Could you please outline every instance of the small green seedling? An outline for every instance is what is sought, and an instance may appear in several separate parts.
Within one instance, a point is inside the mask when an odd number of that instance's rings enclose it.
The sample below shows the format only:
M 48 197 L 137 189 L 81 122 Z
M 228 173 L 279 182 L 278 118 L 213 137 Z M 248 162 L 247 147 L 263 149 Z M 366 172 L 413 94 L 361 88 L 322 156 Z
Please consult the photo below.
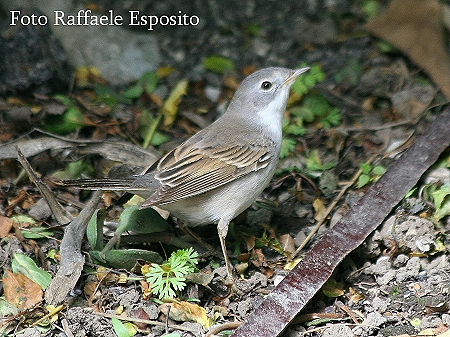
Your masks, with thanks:
M 198 253 L 192 248 L 178 250 L 172 254 L 166 263 L 160 265 L 158 264 L 152 264 L 149 272 L 145 276 L 152 287 L 153 293 L 161 299 L 168 298 L 172 298 L 176 297 L 176 291 L 182 291 L 186 285 L 186 280 L 185 276 L 194 272 L 196 268 L 195 266 L 198 262 Z

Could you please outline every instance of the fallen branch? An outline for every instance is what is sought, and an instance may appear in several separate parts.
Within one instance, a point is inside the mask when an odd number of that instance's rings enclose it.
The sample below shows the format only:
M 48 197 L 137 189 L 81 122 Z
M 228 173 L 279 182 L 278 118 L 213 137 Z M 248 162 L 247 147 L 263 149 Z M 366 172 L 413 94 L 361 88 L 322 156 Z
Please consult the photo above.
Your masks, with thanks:
M 45 299 L 47 304 L 58 305 L 62 303 L 74 288 L 80 276 L 83 269 L 85 260 L 81 250 L 82 239 L 83 239 L 88 222 L 94 212 L 103 193 L 100 189 L 93 193 L 91 198 L 85 207 L 73 221 L 66 227 L 60 248 L 61 256 L 60 268 L 45 293 Z
M 246 336 L 271 337 L 278 336 L 319 290 L 331 275 L 333 271 L 346 255 L 359 246 L 366 239 L 368 235 L 378 227 L 391 211 L 415 185 L 422 175 L 432 164 L 436 162 L 440 154 L 450 145 L 450 107 L 447 107 L 443 112 L 431 125 L 426 133 L 416 139 L 415 143 L 395 162 L 389 166 L 387 171 L 347 213 L 344 217 L 329 230 L 314 246 L 306 256 L 265 299 L 254 311 L 243 325 L 238 328 L 233 337 L 248 337 Z

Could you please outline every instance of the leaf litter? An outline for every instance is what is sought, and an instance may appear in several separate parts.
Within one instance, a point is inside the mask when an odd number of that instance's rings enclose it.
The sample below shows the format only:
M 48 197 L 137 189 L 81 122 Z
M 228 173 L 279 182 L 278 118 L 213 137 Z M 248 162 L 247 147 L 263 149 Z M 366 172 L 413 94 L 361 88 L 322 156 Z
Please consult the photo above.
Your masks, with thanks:
M 184 237 L 172 221 L 170 233 L 155 233 L 165 249 L 149 240 L 144 245 L 127 233 L 121 236 L 120 250 L 138 247 L 157 251 L 163 256 L 181 244 L 193 245 L 202 255 L 199 273 L 208 276 L 189 284 L 177 305 L 183 307 L 182 313 L 175 315 L 152 300 L 151 285 L 146 285 L 137 268 L 109 281 L 105 278 L 90 280 L 99 266 L 87 253 L 92 249 L 79 236 L 80 230 L 65 229 L 64 238 L 53 216 L 45 218 L 42 226 L 51 225 L 56 239 L 63 239 L 61 246 L 47 237 L 24 237 L 12 226 L 4 233 L 0 253 L 3 271 L 8 275 L 14 251 L 23 251 L 34 259 L 39 267 L 49 271 L 62 291 L 50 288 L 45 294 L 47 303 L 61 303 L 70 295 L 65 318 L 57 318 L 66 330 L 110 335 L 122 327 L 110 319 L 140 322 L 140 334 L 151 333 L 156 336 L 172 331 L 179 335 L 196 336 L 213 321 L 218 327 L 211 331 L 219 335 L 221 329 L 237 329 L 235 319 L 243 320 L 253 312 L 261 317 L 256 323 L 286 331 L 285 336 L 321 335 L 372 336 L 411 334 L 421 332 L 445 334 L 450 323 L 447 306 L 449 293 L 445 286 L 448 282 L 447 235 L 448 195 L 440 179 L 432 191 L 419 184 L 413 196 L 397 204 L 394 217 L 381 214 L 379 204 L 372 205 L 369 213 L 388 220 L 362 245 L 339 265 L 333 274 L 330 267 L 345 257 L 330 249 L 337 242 L 349 243 L 355 229 L 341 233 L 340 241 L 333 240 L 329 245 L 320 246 L 320 242 L 330 236 L 323 225 L 315 228 L 314 217 L 320 214 L 325 223 L 332 217 L 335 225 L 347 210 L 363 202 L 361 195 L 370 191 L 375 173 L 368 172 L 368 181 L 357 190 L 354 186 L 338 199 L 333 199 L 339 191 L 326 195 L 315 182 L 327 171 L 338 177 L 338 189 L 354 176 L 361 164 L 368 161 L 371 153 L 379 152 L 373 167 L 386 166 L 398 158 L 383 153 L 392 143 L 410 138 L 410 129 L 423 133 L 432 115 L 440 112 L 436 88 L 431 91 L 417 85 L 408 64 L 392 62 L 388 78 L 379 75 L 382 71 L 374 64 L 367 66 L 376 74 L 371 77 L 362 76 L 359 88 L 352 88 L 355 79 L 349 79 L 344 71 L 332 92 L 314 82 L 315 89 L 330 101 L 342 110 L 337 116 L 335 112 L 313 119 L 311 113 L 291 106 L 287 113 L 303 120 L 291 120 L 286 156 L 280 164 L 282 178 L 265 191 L 263 197 L 244 215 L 236 220 L 231 248 L 244 279 L 236 280 L 245 295 L 240 298 L 231 296 L 221 282 L 225 272 L 213 253 Z M 0 145 L 0 159 L 5 163 L 0 170 L 2 207 L 13 213 L 26 214 L 35 201 L 49 192 L 39 191 L 29 184 L 8 179 L 17 177 L 16 145 L 20 146 L 26 158 L 34 157 L 31 166 L 48 177 L 56 167 L 48 167 L 50 151 L 53 165 L 63 167 L 74 158 L 95 156 L 101 164 L 93 171 L 101 175 L 114 162 L 152 164 L 158 155 L 156 150 L 145 151 L 129 142 L 127 135 L 144 143 L 132 121 L 142 114 L 142 106 L 129 106 L 127 122 L 112 119 L 111 112 L 119 113 L 119 106 L 132 100 L 141 100 L 153 111 L 160 111 L 162 100 L 156 99 L 154 75 L 148 75 L 125 96 L 102 81 L 98 75 L 85 78 L 85 97 L 80 91 L 74 100 L 64 101 L 38 97 L 39 104 L 10 99 L 11 104 L 30 105 L 29 111 L 54 111 L 64 115 L 61 105 L 67 106 L 66 131 L 82 126 L 81 139 L 65 138 L 37 130 L 18 139 L 17 123 L 10 126 L 9 143 Z M 310 294 L 318 293 L 289 327 L 287 317 L 261 315 L 264 305 L 255 310 L 267 293 L 271 299 L 280 291 L 271 291 L 288 273 L 284 267 L 293 255 L 293 242 L 300 253 L 299 269 L 310 260 L 315 272 L 325 272 L 325 277 L 319 280 L 313 272 L 290 284 L 286 291 L 294 296 L 293 290 L 305 285 Z M 178 95 L 170 106 L 171 127 L 158 129 L 170 138 L 187 137 L 198 129 L 181 109 L 206 120 L 212 117 L 198 114 L 204 110 L 204 97 L 198 97 L 198 106 L 186 104 L 187 96 Z M 31 312 L 42 318 L 53 311 L 39 307 L 42 291 L 25 289 L 23 293 L 38 296 L 25 305 L 16 303 L 22 310 L 20 316 L 12 308 L 6 316 L 19 318 L 0 322 L 3 331 L 30 326 L 39 320 Z M 85 205 L 87 196 L 71 190 L 65 197 L 50 181 L 36 174 L 33 179 L 51 185 L 50 194 L 56 194 L 58 201 L 51 206 L 77 213 L 76 204 Z M 308 302 L 308 295 L 304 292 L 292 300 L 288 298 L 277 299 L 285 309 L 292 309 L 291 318 L 297 313 L 299 304 Z M 112 236 L 117 227 L 113 223 L 124 209 L 119 205 L 108 208 L 107 236 Z M 227 60 L 211 65 L 211 57 L 209 67 L 226 70 L 228 83 L 237 70 Z M 407 166 L 414 171 L 432 151 L 428 149 L 423 151 Z M 88 306 L 78 294 L 92 280 L 92 296 Z M 84 227 L 96 207 L 93 201 L 78 226 Z M 53 260 L 48 253 L 56 246 L 65 258 Z M 200 233 L 213 248 L 216 244 L 206 228 Z M 122 136 L 123 143 L 98 141 L 109 136 Z M 432 75 L 437 72 L 426 68 L 432 78 L 445 93 L 445 84 Z M 334 204 L 336 212 L 324 217 L 324 205 Z M 188 83 L 187 95 L 194 86 L 202 96 L 202 83 Z M 13 303 L 17 298 L 4 283 L 3 291 Z M 19 197 L 13 206 L 7 204 L 21 191 L 32 197 Z M 328 281 L 325 293 L 313 283 Z M 311 255 L 307 251 L 314 244 L 320 256 Z M 374 79 L 380 79 L 378 88 L 368 88 Z M 159 151 L 165 152 L 164 143 L 155 143 Z M 400 180 L 396 179 L 387 187 L 393 190 Z M 74 260 L 68 265 L 62 262 L 68 255 Z M 348 66 L 364 69 L 352 60 Z M 352 113 L 356 106 L 363 112 L 357 115 Z M 414 96 L 424 98 L 409 104 Z M 331 265 L 323 261 L 334 256 Z M 96 95 L 100 98 L 97 102 L 89 100 Z M 100 103 L 108 105 L 105 109 L 96 106 Z M 444 157 L 439 164 L 447 168 Z M 434 217 L 435 208 L 439 209 L 438 218 Z M 308 241 L 302 240 L 316 230 Z M 19 118 L 30 118 L 29 112 Z M 385 199 L 389 194 L 375 195 Z M 253 336 L 257 325 L 251 325 Z M 407 56 L 409 50 L 400 47 Z M 80 110 L 85 117 L 78 119 Z M 415 313 L 405 317 L 404 312 Z M 100 82 L 92 86 L 92 80 Z M 144 289 L 148 297 L 143 299 Z M 194 304 L 189 299 L 200 301 Z

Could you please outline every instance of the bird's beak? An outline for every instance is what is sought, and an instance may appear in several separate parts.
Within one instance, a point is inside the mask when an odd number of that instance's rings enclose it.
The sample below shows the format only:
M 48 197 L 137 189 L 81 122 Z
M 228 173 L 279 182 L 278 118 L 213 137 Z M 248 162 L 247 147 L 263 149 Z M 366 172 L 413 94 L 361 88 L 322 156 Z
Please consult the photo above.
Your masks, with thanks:
M 289 85 L 293 84 L 298 77 L 310 69 L 310 67 L 305 67 L 303 68 L 297 69 L 292 72 L 287 79 L 283 82 L 282 86 Z

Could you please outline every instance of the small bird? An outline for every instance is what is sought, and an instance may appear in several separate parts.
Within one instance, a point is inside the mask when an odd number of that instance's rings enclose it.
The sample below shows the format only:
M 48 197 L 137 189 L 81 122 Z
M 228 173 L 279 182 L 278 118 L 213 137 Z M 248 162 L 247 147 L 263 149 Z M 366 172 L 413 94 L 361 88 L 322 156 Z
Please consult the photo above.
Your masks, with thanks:
M 84 189 L 121 190 L 130 192 L 146 199 L 140 209 L 156 206 L 167 211 L 190 227 L 212 224 L 217 224 L 220 242 L 227 269 L 228 280 L 232 282 L 232 267 L 227 253 L 225 240 L 230 222 L 253 203 L 269 183 L 277 167 L 282 141 L 282 122 L 288 99 L 291 86 L 300 75 L 309 70 L 308 67 L 295 70 L 274 67 L 259 70 L 245 78 L 237 90 L 225 113 L 213 123 L 193 136 L 161 158 L 154 172 L 123 178 L 114 178 L 66 180 L 59 183 L 65 186 L 77 186 Z

